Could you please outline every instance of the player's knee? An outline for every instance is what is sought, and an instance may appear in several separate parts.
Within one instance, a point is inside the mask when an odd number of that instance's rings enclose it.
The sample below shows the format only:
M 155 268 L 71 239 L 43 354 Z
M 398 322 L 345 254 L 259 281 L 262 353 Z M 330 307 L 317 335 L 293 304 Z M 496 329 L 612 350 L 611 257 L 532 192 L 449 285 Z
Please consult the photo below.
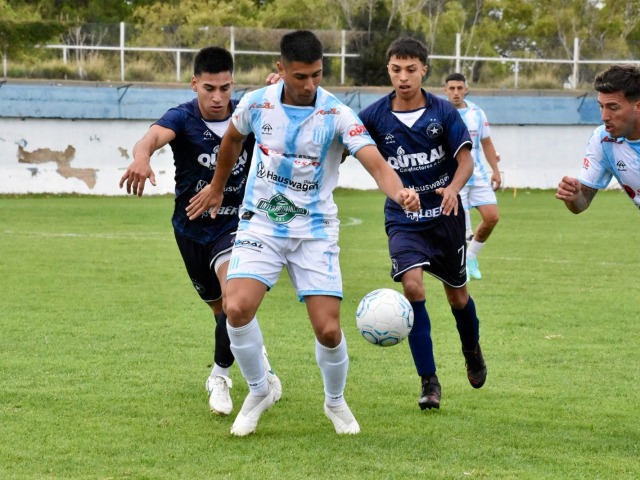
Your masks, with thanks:
M 229 325 L 236 328 L 244 326 L 252 320 L 253 316 L 247 307 L 242 302 L 231 299 L 225 299 L 225 308 L 224 310 L 227 316 L 227 321 Z
M 318 342 L 322 345 L 328 348 L 333 348 L 337 347 L 340 343 L 342 339 L 342 332 L 340 326 L 332 324 L 328 324 L 317 327 L 315 332 Z
M 417 281 L 410 280 L 403 283 L 404 296 L 410 301 L 418 301 L 424 298 L 424 287 L 422 283 Z

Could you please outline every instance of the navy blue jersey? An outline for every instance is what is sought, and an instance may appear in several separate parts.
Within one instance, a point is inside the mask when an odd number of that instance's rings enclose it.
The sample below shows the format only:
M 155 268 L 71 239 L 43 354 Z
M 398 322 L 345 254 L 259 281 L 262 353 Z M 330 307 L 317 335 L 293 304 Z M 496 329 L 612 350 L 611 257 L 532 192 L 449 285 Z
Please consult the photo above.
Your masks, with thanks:
M 244 143 L 243 150 L 225 186 L 223 202 L 214 220 L 207 210 L 198 219 L 189 220 L 185 210 L 191 198 L 210 182 L 214 174 L 221 137 L 216 131 L 220 133 L 225 132 L 231 117 L 219 122 L 202 120 L 196 97 L 194 99 L 169 110 L 155 124 L 175 131 L 176 137 L 170 143 L 173 153 L 175 168 L 175 204 L 172 223 L 178 233 L 200 243 L 212 242 L 229 231 L 237 228 L 239 217 L 239 207 L 243 199 L 254 142 L 253 135 L 248 136 Z M 234 111 L 238 102 L 232 99 L 230 108 Z
M 461 148 L 471 148 L 471 139 L 467 128 L 458 111 L 448 102 L 422 90 L 427 106 L 411 128 L 398 119 L 392 110 L 392 101 L 395 91 L 382 98 L 363 110 L 360 114 L 363 123 L 376 143 L 379 150 L 390 166 L 397 172 L 405 186 L 414 188 L 419 195 L 421 204 L 419 213 L 406 211 L 395 202 L 388 199 L 385 204 L 385 227 L 388 233 L 396 229 L 419 231 L 440 218 L 442 198 L 434 192 L 437 188 L 449 186 L 458 167 L 455 156 Z

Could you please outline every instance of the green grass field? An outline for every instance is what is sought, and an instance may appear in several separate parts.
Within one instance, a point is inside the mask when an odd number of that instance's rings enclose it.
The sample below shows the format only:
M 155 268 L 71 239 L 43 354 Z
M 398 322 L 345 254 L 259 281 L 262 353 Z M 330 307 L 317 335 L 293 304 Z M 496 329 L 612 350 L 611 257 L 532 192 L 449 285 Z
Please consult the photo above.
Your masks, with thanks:
M 170 220 L 173 200 L 169 197 L 0 196 L 0 479 L 640 479 L 640 322 L 638 213 L 621 192 L 599 192 L 590 210 L 575 217 L 548 191 L 500 192 L 501 221 L 479 259 L 484 279 L 469 284 L 481 321 L 482 344 L 490 375 L 481 391 L 469 387 L 454 322 L 439 282 L 426 276 L 427 295 L 443 397 L 441 410 L 422 412 L 417 405 L 419 386 L 407 342 L 390 348 L 373 347 L 358 335 L 354 315 L 357 303 L 366 292 L 383 286 L 401 289 L 391 281 L 382 218 L 382 193 L 336 191 L 342 222 L 340 245 L 345 291 L 342 314 L 351 360 L 346 397 L 363 430 L 359 436 L 337 436 L 323 413 L 322 380 L 314 358 L 314 340 L 303 305 L 298 303 L 285 272 L 258 313 L 272 363 L 283 383 L 283 399 L 262 417 L 257 433 L 247 438 L 233 438 L 228 431 L 248 389 L 236 365 L 232 370 L 235 411 L 229 418 L 209 414 L 204 384 L 212 362 L 213 318 L 190 284 L 174 242 Z

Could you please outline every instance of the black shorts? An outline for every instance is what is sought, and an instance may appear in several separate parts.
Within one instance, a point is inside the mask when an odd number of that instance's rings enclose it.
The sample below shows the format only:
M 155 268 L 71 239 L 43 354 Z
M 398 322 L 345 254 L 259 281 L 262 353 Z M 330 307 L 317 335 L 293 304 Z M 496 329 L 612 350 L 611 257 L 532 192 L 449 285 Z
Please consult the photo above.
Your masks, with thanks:
M 204 302 L 209 302 L 220 299 L 222 295 L 221 287 L 214 269 L 215 262 L 219 256 L 231 252 L 235 238 L 235 230 L 223 235 L 214 242 L 206 244 L 198 243 L 187 237 L 179 235 L 174 229 L 174 234 L 188 274 L 195 289 Z
M 444 216 L 434 225 L 419 231 L 405 230 L 395 230 L 389 235 L 388 244 L 392 264 L 391 275 L 395 282 L 399 282 L 406 271 L 419 267 L 450 286 L 456 288 L 460 288 L 466 284 L 466 250 L 464 209 L 459 207 L 457 216 Z

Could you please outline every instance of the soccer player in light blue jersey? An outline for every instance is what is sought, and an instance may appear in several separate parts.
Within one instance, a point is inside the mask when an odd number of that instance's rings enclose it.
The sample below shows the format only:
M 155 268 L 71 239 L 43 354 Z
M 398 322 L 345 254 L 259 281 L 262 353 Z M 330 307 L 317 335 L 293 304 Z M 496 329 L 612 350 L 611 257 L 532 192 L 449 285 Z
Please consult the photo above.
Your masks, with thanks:
M 190 220 L 186 212 L 189 201 L 197 192 L 211 181 L 216 164 L 217 152 L 238 102 L 231 99 L 233 88 L 233 58 L 228 51 L 220 47 L 205 47 L 195 57 L 191 87 L 197 95 L 194 99 L 170 109 L 152 125 L 134 147 L 133 160 L 120 180 L 120 189 L 126 184 L 127 193 L 142 196 L 147 179 L 155 186 L 155 174 L 151 166 L 151 155 L 169 143 L 173 153 L 175 168 L 175 203 L 172 221 L 176 241 L 188 274 L 196 291 L 212 310 L 216 321 L 213 369 L 205 382 L 212 414 L 229 415 L 233 408 L 230 390 L 232 383 L 229 372 L 234 360 L 226 327 L 226 319 L 222 300 L 226 286 L 226 274 L 237 227 L 239 207 L 243 197 L 255 138 L 249 136 L 236 158 L 231 177 L 225 192 L 225 200 L 214 216 L 208 210 Z M 263 361 L 269 380 L 281 397 L 281 385 L 279 379 L 273 372 L 264 351 Z
M 385 223 L 391 260 L 391 277 L 402 284 L 405 297 L 410 301 L 414 311 L 414 324 L 408 338 L 411 352 L 417 372 L 421 379 L 421 389 L 418 401 L 420 409 L 440 408 L 441 387 L 436 371 L 423 276 L 425 271 L 441 281 L 458 330 L 466 363 L 467 377 L 472 387 L 479 388 L 485 384 L 487 372 L 479 341 L 479 323 L 474 302 L 467 290 L 465 227 L 464 211 L 458 194 L 472 174 L 471 140 L 468 130 L 456 109 L 447 101 L 427 92 L 420 86 L 428 70 L 428 50 L 422 42 L 411 38 L 402 38 L 393 42 L 387 50 L 387 67 L 394 91 L 366 108 L 359 115 L 383 155 L 405 184 L 414 188 L 420 196 L 420 209 L 418 213 L 405 212 L 388 200 L 385 205 Z
M 499 220 L 499 216 L 495 191 L 501 186 L 501 177 L 498 165 L 499 158 L 490 136 L 490 127 L 484 112 L 480 107 L 465 98 L 468 92 L 466 78 L 460 73 L 452 73 L 446 77 L 444 90 L 450 102 L 458 110 L 468 129 L 472 140 L 472 148 L 471 152 L 474 162 L 474 172 L 460 194 L 465 211 L 466 235 L 467 239 L 471 237 L 467 250 L 467 272 L 468 278 L 480 280 L 482 278 L 477 258 Z M 470 213 L 470 208 L 476 208 L 480 214 L 481 222 L 473 232 Z M 482 157 L 483 152 L 486 160 L 491 169 L 490 173 L 486 170 Z
M 340 303 L 342 296 L 342 281 L 339 260 L 337 207 L 332 194 L 338 180 L 338 170 L 345 148 L 359 160 L 376 181 L 380 188 L 400 210 L 417 215 L 419 200 L 415 191 L 404 187 L 399 177 L 384 160 L 357 115 L 334 96 L 319 86 L 322 76 L 322 44 L 312 32 L 301 30 L 285 34 L 281 40 L 281 57 L 277 65 L 281 82 L 246 94 L 236 109 L 219 151 L 217 168 L 212 182 L 192 199 L 187 211 L 191 219 L 211 208 L 216 212 L 223 199 L 223 189 L 246 136 L 252 133 L 257 137 L 253 160 L 240 213 L 241 218 L 228 272 L 228 288 L 225 305 L 232 350 L 246 380 L 250 391 L 231 429 L 232 435 L 245 436 L 256 430 L 260 416 L 275 403 L 274 393 L 261 366 L 262 335 L 255 315 L 266 293 L 276 282 L 285 265 L 300 299 L 304 301 L 316 337 L 315 354 L 324 382 L 324 411 L 338 434 L 357 434 L 361 430 L 344 397 L 348 366 L 347 344 L 340 326 Z
M 594 81 L 594 89 L 598 92 L 597 99 L 600 108 L 603 124 L 595 129 L 588 143 L 581 170 L 577 178 L 566 176 L 560 181 L 555 197 L 563 201 L 568 209 L 575 214 L 585 211 L 590 205 L 598 190 L 606 188 L 614 177 L 630 198 L 634 205 L 640 208 L 640 68 L 633 65 L 614 65 L 597 76 Z

